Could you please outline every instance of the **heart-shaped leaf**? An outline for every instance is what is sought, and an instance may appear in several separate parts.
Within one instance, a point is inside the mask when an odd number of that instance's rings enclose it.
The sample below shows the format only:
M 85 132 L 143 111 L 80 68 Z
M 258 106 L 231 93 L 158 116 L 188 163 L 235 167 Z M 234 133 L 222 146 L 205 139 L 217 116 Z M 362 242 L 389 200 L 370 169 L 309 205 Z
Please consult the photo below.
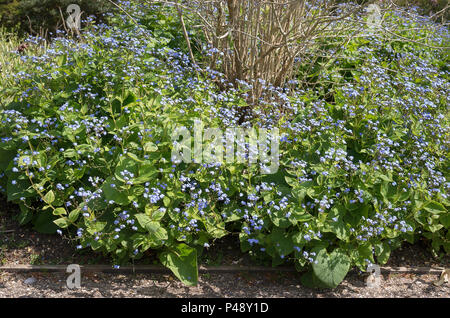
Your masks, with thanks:
M 193 286 L 197 284 L 198 278 L 197 253 L 196 249 L 192 248 L 187 245 L 182 243 L 173 248 L 167 250 L 161 253 L 159 257 L 162 264 L 168 268 L 186 285 Z
M 342 281 L 344 279 L 350 268 L 350 260 L 348 256 L 344 253 L 338 249 L 334 250 L 331 254 L 328 254 L 324 248 L 317 254 L 316 258 L 317 264 L 312 264 L 313 273 L 320 283 L 319 285 L 323 285 L 324 287 L 333 288 L 337 287 Z

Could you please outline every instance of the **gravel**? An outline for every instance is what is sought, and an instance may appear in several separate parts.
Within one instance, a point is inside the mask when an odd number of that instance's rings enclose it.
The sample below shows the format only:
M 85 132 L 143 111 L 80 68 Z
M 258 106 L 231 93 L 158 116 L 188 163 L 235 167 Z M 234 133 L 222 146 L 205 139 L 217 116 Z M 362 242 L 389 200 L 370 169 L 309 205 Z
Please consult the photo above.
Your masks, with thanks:
M 24 282 L 25 285 L 31 285 L 37 282 L 37 279 L 33 277 L 29 277 L 31 278 L 27 278 Z
M 203 274 L 199 279 L 199 284 L 194 287 L 186 287 L 170 274 L 146 274 L 130 275 L 99 273 L 82 273 L 81 288 L 70 290 L 66 285 L 68 274 L 60 273 L 31 273 L 36 280 L 32 285 L 26 285 L 25 280 L 30 278 L 30 273 L 12 273 L 2 272 L 0 276 L 0 298 L 34 297 L 55 298 L 91 297 L 98 298 L 192 298 L 200 297 L 205 298 L 211 297 L 276 298 L 368 298 L 405 297 L 434 298 L 450 298 L 450 287 L 448 283 L 439 287 L 432 284 L 438 279 L 438 275 L 391 274 L 383 276 L 380 287 L 367 288 L 363 277 L 356 274 L 350 275 L 334 290 L 316 290 L 303 287 L 300 283 L 299 275 L 292 273 L 268 273 L 256 275 L 244 272 L 236 274 Z

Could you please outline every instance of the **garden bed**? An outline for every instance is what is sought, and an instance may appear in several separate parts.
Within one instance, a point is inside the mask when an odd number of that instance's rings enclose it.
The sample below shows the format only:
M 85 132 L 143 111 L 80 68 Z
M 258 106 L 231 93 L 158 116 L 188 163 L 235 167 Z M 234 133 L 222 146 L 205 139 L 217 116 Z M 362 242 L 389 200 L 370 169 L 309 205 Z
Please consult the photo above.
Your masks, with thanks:
M 0 212 L 0 265 L 66 265 L 70 264 L 89 265 L 100 264 L 105 265 L 111 263 L 109 258 L 90 250 L 76 251 L 74 243 L 67 239 L 56 235 L 38 233 L 28 226 L 21 226 L 11 218 L 17 208 L 1 200 L 2 208 Z M 249 255 L 240 251 L 239 239 L 231 235 L 219 240 L 203 253 L 199 262 L 199 266 L 231 266 L 235 265 L 248 266 L 265 266 L 270 267 L 270 262 L 264 262 L 251 259 Z M 389 261 L 384 265 L 388 267 L 407 267 L 411 268 L 426 267 L 450 267 L 450 256 L 447 255 L 440 259 L 433 257 L 424 241 L 420 240 L 415 244 L 405 243 L 391 254 Z M 136 261 L 133 265 L 141 265 L 158 264 L 156 257 L 149 254 L 148 257 Z

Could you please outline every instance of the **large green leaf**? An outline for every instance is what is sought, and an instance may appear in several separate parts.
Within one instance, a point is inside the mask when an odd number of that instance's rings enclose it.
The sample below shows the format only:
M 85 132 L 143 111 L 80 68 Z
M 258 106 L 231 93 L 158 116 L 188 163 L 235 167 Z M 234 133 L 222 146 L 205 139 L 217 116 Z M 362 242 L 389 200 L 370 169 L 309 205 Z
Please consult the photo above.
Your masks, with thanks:
M 324 232 L 331 232 L 335 234 L 340 240 L 347 241 L 349 238 L 349 231 L 346 226 L 343 220 L 343 216 L 345 215 L 345 211 L 342 206 L 338 205 L 340 206 L 333 207 L 327 216 L 327 225 L 324 230 Z
M 24 202 L 20 202 L 19 205 L 21 211 L 17 216 L 17 220 L 21 226 L 31 221 L 33 217 L 33 211 L 29 208 L 22 203 Z
M 127 196 L 124 192 L 125 191 L 120 191 L 120 185 L 123 183 L 118 180 L 114 180 L 114 178 L 112 177 L 108 177 L 105 181 L 102 186 L 102 190 L 105 197 L 108 201 L 111 200 L 121 205 L 125 205 L 130 203 Z
M 375 254 L 377 258 L 377 263 L 381 265 L 384 265 L 388 260 L 390 255 L 391 249 L 388 243 L 387 242 L 383 242 L 375 245 L 374 246 L 375 250 Z
M 271 243 L 272 244 L 279 255 L 287 256 L 288 255 L 294 250 L 294 245 L 291 236 L 293 235 L 290 235 L 285 231 L 279 228 L 274 228 L 272 232 L 268 237 Z
M 441 224 L 447 229 L 449 229 L 450 225 L 450 214 L 446 213 L 448 214 L 442 214 L 439 219 Z
M 50 210 L 45 211 L 39 212 L 38 216 L 34 222 L 34 229 L 40 233 L 51 234 L 55 233 L 59 226 L 54 223 L 55 222 L 53 221 L 57 219 L 57 216 L 54 216 Z
M 368 260 L 374 263 L 372 247 L 373 246 L 369 243 L 361 243 L 356 246 L 352 244 L 347 246 L 347 249 L 349 249 L 349 252 L 352 258 L 353 264 L 357 265 L 363 272 L 366 268 L 367 264 L 366 260 Z
M 424 209 L 429 212 L 433 214 L 435 214 L 448 213 L 447 209 L 441 204 L 437 202 L 433 201 L 429 201 L 431 202 L 427 202 L 423 208 Z
M 57 219 L 53 221 L 58 227 L 63 228 L 67 228 L 70 224 L 68 218 L 64 217 Z
M 320 280 L 317 277 L 314 273 L 314 272 L 312 269 L 310 270 L 301 276 L 300 280 L 303 286 L 311 288 L 330 288 Z
M 12 161 L 16 154 L 16 151 L 12 150 L 8 150 L 0 149 L 0 172 L 6 170 L 6 169 Z
M 293 225 L 293 222 L 297 222 L 293 216 L 290 221 L 290 219 L 286 217 L 286 211 L 285 211 L 281 209 L 277 210 L 272 210 L 270 217 L 271 220 L 276 227 L 283 228 L 288 228 L 288 227 Z
M 137 99 L 133 92 L 128 92 L 128 94 L 124 100 L 122 102 L 122 106 L 124 107 L 135 102 L 136 102 Z
M 229 233 L 225 228 L 225 224 L 218 215 L 211 215 L 209 216 L 203 220 L 203 223 L 206 229 L 207 233 L 213 237 L 214 238 L 221 238 L 228 234 Z
M 166 210 L 164 209 L 159 208 L 155 206 L 148 204 L 145 208 L 146 215 L 148 215 L 151 219 L 151 221 L 159 222 L 163 218 L 166 213 Z
M 175 275 L 178 278 L 185 284 L 189 286 L 193 286 L 197 284 L 198 280 L 197 252 L 195 248 L 192 248 L 187 245 L 182 243 L 161 253 L 159 256 L 161 263 L 172 271 Z
M 36 195 L 36 191 L 31 187 L 30 188 L 30 183 L 28 180 L 24 179 L 18 179 L 14 181 L 16 182 L 13 184 L 12 180 L 8 180 L 7 187 L 7 200 L 9 201 L 13 201 L 21 198 L 22 197 L 26 198 L 28 197 L 32 197 Z
M 143 183 L 151 180 L 151 179 L 154 175 L 158 173 L 158 171 L 155 166 L 156 165 L 152 164 L 144 163 L 145 164 L 141 164 L 139 168 L 139 175 L 134 181 L 135 184 Z
M 350 268 L 350 259 L 344 252 L 339 249 L 334 250 L 331 254 L 328 254 L 325 249 L 321 249 L 317 254 L 316 258 L 317 264 L 313 263 L 312 268 L 315 276 L 320 283 L 318 287 L 324 286 L 330 288 L 334 288 L 338 286 L 342 281 L 344 279 Z

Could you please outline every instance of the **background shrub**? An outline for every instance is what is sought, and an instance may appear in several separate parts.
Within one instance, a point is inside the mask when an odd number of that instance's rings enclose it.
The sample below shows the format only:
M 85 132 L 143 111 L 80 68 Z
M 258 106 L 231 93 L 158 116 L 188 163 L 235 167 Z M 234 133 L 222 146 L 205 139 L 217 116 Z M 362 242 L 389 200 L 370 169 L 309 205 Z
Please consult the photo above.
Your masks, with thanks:
M 78 4 L 83 12 L 82 19 L 90 15 L 95 15 L 100 21 L 104 13 L 110 12 L 114 8 L 109 1 L 93 0 L 4 0 L 0 0 L 0 24 L 10 28 L 17 27 L 22 34 L 33 33 L 29 26 L 37 33 L 44 34 L 46 30 L 54 33 L 57 28 L 62 29 L 62 20 L 59 8 L 60 8 L 66 20 L 68 16 L 66 9 L 69 4 Z

